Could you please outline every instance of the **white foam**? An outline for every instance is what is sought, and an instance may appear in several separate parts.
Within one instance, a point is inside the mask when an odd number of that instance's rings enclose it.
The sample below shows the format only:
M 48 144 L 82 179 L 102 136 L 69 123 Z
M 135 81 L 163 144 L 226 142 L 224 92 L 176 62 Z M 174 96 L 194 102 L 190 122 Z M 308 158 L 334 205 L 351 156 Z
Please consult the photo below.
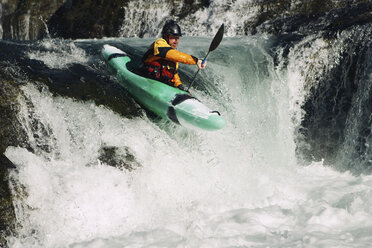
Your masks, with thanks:
M 371 175 L 355 177 L 348 173 L 340 173 L 317 162 L 305 168 L 296 163 L 289 87 L 277 74 L 269 55 L 265 52 L 264 45 L 267 40 L 246 39 L 231 39 L 219 50 L 225 56 L 217 62 L 211 54 L 208 66 L 214 80 L 208 81 L 208 76 L 201 74 L 207 87 L 223 89 L 223 94 L 216 90 L 208 96 L 193 89 L 192 93 L 208 106 L 217 107 L 229 122 L 224 129 L 213 133 L 193 131 L 162 122 L 151 122 L 147 117 L 127 119 L 103 107 L 99 107 L 90 102 L 79 102 L 60 97 L 54 97 L 46 90 L 41 92 L 31 85 L 26 85 L 22 89 L 33 104 L 26 104 L 26 99 L 19 98 L 21 105 L 20 118 L 31 138 L 37 128 L 48 130 L 47 134 L 31 141 L 36 152 L 32 153 L 21 148 L 9 147 L 5 153 L 18 167 L 10 174 L 14 194 L 18 195 L 14 202 L 19 223 L 19 236 L 9 238 L 10 247 L 232 247 L 236 246 L 269 247 L 366 247 L 372 242 Z M 130 172 L 110 167 L 97 160 L 101 146 L 117 146 L 120 151 L 128 148 L 142 167 Z M 205 39 L 195 40 L 185 38 L 184 43 L 191 51 L 198 52 Z M 41 145 L 50 145 L 50 153 L 40 149 Z
M 40 41 L 40 48 L 42 49 L 30 52 L 26 55 L 31 59 L 33 59 L 41 61 L 50 68 L 55 69 L 65 69 L 74 64 L 84 64 L 88 62 L 90 58 L 83 49 L 79 48 L 72 42 L 67 43 L 62 41 L 47 39 Z

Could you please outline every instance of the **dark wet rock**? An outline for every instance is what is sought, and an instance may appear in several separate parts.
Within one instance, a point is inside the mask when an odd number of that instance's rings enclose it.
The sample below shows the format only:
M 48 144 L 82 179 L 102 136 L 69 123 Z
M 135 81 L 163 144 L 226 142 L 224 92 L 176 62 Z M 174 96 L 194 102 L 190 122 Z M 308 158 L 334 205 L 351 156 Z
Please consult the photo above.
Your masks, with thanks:
M 50 18 L 55 12 L 62 4 L 65 0 L 56 0 L 52 1 L 46 0 L 10 0 L 0 4 L 2 5 L 1 21 L 3 29 L 3 39 L 29 40 L 38 39 L 42 38 L 46 32 L 46 26 L 45 22 L 49 20 Z
M 370 72 L 372 72 L 372 65 L 371 61 L 372 51 L 372 43 L 369 37 L 372 37 L 372 25 L 356 27 L 350 31 L 352 35 L 343 41 L 344 46 L 340 55 L 340 61 L 332 65 L 331 70 L 325 70 L 320 77 L 313 78 L 309 75 L 311 82 L 306 82 L 312 86 L 305 102 L 302 107 L 305 113 L 299 132 L 299 136 L 307 145 L 299 145 L 297 151 L 300 157 L 304 157 L 308 161 L 321 161 L 323 158 L 326 164 L 333 164 L 337 161 L 343 171 L 346 169 L 356 173 L 365 172 L 372 173 L 372 153 L 371 149 L 372 145 L 371 130 L 372 121 L 370 117 L 372 114 L 372 97 Z
M 125 11 L 124 9 L 130 1 L 126 0 L 115 0 L 107 2 L 100 0 L 78 1 L 69 0 L 62 6 L 58 10 L 48 22 L 48 26 L 53 37 L 59 37 L 76 39 L 81 38 L 91 38 L 114 37 L 120 36 L 121 27 L 123 24 L 125 16 Z M 171 1 L 169 3 L 171 10 L 171 15 L 176 17 L 178 19 L 183 19 L 201 8 L 209 6 L 209 0 L 196 1 L 190 0 L 184 0 L 182 3 Z M 142 38 L 146 32 L 142 30 L 138 33 L 124 36 L 131 36 L 135 35 Z M 137 14 L 141 15 L 144 10 Z M 138 25 L 145 25 L 147 24 L 141 23 Z
M 143 116 L 142 110 L 125 89 L 118 84 L 112 76 L 108 75 L 106 67 L 101 65 L 103 68 L 94 69 L 89 66 L 76 63 L 68 67 L 61 69 L 50 68 L 40 61 L 30 59 L 24 54 L 28 52 L 27 44 L 19 43 L 10 45 L 13 49 L 9 50 L 6 43 L 0 43 L 0 49 L 5 50 L 2 54 L 2 68 L 0 72 L 10 80 L 8 86 L 12 86 L 12 90 L 9 91 L 5 88 L 1 89 L 7 92 L 4 97 L 15 91 L 19 92 L 18 88 L 22 82 L 29 82 L 38 85 L 46 85 L 52 94 L 73 98 L 77 100 L 88 101 L 92 101 L 99 105 L 103 105 L 128 118 Z M 93 64 L 102 60 L 97 54 L 100 48 L 95 48 Z M 7 104 L 12 103 L 16 103 L 15 99 L 6 98 Z M 9 115 L 14 112 L 8 111 Z M 8 72 L 6 68 L 9 68 Z
M 22 147 L 29 148 L 27 140 L 27 136 L 22 127 L 17 116 L 19 110 L 19 106 L 17 102 L 17 97 L 21 94 L 20 92 L 18 83 L 13 81 L 8 81 L 4 80 L 0 80 L 0 131 L 0 154 L 3 154 L 8 146 L 18 146 Z
M 16 168 L 6 157 L 6 156 L 1 153 L 0 156 L 0 247 L 7 247 L 6 237 L 14 233 L 15 229 L 15 225 L 16 219 L 12 199 L 12 195 L 10 191 L 7 177 L 9 169 Z
M 254 34 L 258 33 L 257 32 L 257 28 L 259 27 L 266 22 L 274 20 L 280 17 L 291 9 L 291 1 L 289 0 L 280 0 L 276 1 L 270 0 L 261 0 L 263 1 L 258 1 L 254 3 L 253 2 L 253 6 L 258 7 L 259 11 L 258 15 L 254 17 L 250 20 L 246 22 L 243 28 L 244 30 L 245 35 Z
M 128 1 L 118 0 L 105 1 L 101 0 L 93 0 L 77 1 L 67 0 L 56 12 L 48 22 L 48 26 L 53 37 L 59 37 L 76 39 L 79 38 L 97 38 L 118 36 L 124 16 L 124 7 Z
M 121 169 L 125 169 L 131 171 L 141 166 L 139 162 L 137 161 L 136 161 L 135 157 L 128 147 L 121 148 L 113 146 L 105 146 L 100 149 L 99 153 L 100 155 L 98 159 L 103 163 Z
M 310 150 L 304 153 L 312 155 L 307 159 L 310 161 L 314 160 L 319 161 L 325 157 L 326 163 L 333 163 L 338 150 L 344 141 L 344 132 L 347 117 L 351 107 L 353 96 L 357 89 L 358 85 L 355 79 L 355 68 L 359 59 L 366 59 L 364 58 L 358 58 L 361 54 L 355 54 L 350 57 L 344 56 L 339 66 L 335 68 L 322 78 L 320 78 L 317 87 L 312 88 L 308 98 L 303 107 L 306 113 L 302 122 L 301 134 L 305 137 L 306 142 L 310 145 Z M 353 69 L 349 71 L 344 71 L 345 66 Z M 346 53 L 353 52 L 346 49 Z
M 325 164 L 343 164 L 339 166 L 342 170 L 350 170 L 357 173 L 372 171 L 372 159 L 368 154 L 371 146 L 370 139 L 370 131 L 371 121 L 367 118 L 359 118 L 364 120 L 358 123 L 358 128 L 350 127 L 354 110 L 353 106 L 361 88 L 367 88 L 364 84 L 368 83 L 368 75 L 372 70 L 369 61 L 372 46 L 369 38 L 372 34 L 372 3 L 368 1 L 322 1 L 314 0 L 300 3 L 297 1 L 285 2 L 287 10 L 272 6 L 276 13 L 269 13 L 271 9 L 258 16 L 261 20 L 246 27 L 248 31 L 274 34 L 278 38 L 274 47 L 281 48 L 280 59 L 277 52 L 272 53 L 276 66 L 281 62 L 285 67 L 286 63 L 285 58 L 293 47 L 300 42 L 304 42 L 303 46 L 310 47 L 315 39 L 322 39 L 330 44 L 337 40 L 341 42 L 341 33 L 352 33 L 349 38 L 342 40 L 343 46 L 341 53 L 336 55 L 340 60 L 330 64 L 328 68 L 317 70 L 318 75 L 314 77 L 311 72 L 306 72 L 306 85 L 310 88 L 302 108 L 305 114 L 296 134 L 297 154 L 300 159 L 307 162 L 324 160 Z M 370 116 L 368 109 L 372 109 L 372 104 L 367 96 L 362 109 L 366 116 Z M 355 158 L 358 158 L 358 165 L 364 168 L 355 168 Z M 308 42 L 304 39 L 311 37 Z
M 9 169 L 16 168 L 3 154 L 8 146 L 18 146 L 30 149 L 27 136 L 23 129 L 17 116 L 19 109 L 17 98 L 20 96 L 21 92 L 19 88 L 20 84 L 11 79 L 12 70 L 8 71 L 6 65 L 2 64 L 3 69 L 0 73 L 0 150 L 0 247 L 7 247 L 5 237 L 8 236 L 15 231 L 15 215 L 13 207 L 12 195 L 9 188 L 8 175 Z
M 97 38 L 107 36 L 117 36 L 124 17 L 124 12 L 123 8 L 127 1 L 117 0 L 110 1 L 96 0 L 83 1 L 75 0 L 57 0 L 53 1 L 43 0 L 11 0 L 1 3 L 0 13 L 3 32 L 2 39 L 31 40 L 40 39 L 48 35 L 49 30 L 54 37 L 71 38 Z
M 4 39 L 30 40 L 45 37 L 49 29 L 51 37 L 69 38 L 74 39 L 85 38 L 119 37 L 125 18 L 125 9 L 132 0 L 114 0 L 110 1 L 96 0 L 79 1 L 75 0 L 58 0 L 54 1 L 38 0 L 13 0 L 2 3 L 0 12 Z M 245 26 L 240 28 L 247 34 L 253 34 L 257 32 L 268 32 L 278 35 L 293 32 L 307 34 L 321 30 L 336 31 L 351 25 L 364 23 L 371 21 L 371 3 L 367 0 L 347 0 L 343 1 L 331 0 L 259 0 L 248 4 L 259 9 L 258 15 L 245 22 Z M 196 11 L 210 7 L 211 1 L 207 0 L 197 1 L 190 0 L 176 1 L 163 1 L 168 2 L 171 17 L 180 20 L 188 20 Z M 137 23 L 143 27 L 135 34 L 124 34 L 124 36 L 134 36 L 143 37 L 146 33 L 148 23 Z M 137 15 L 143 15 L 146 10 L 139 9 Z M 230 8 L 227 2 L 226 9 Z
M 97 105 L 103 105 L 124 116 L 130 118 L 141 116 L 143 114 L 140 107 L 133 99 L 126 90 L 119 85 L 113 78 L 103 73 L 99 73 L 79 64 L 75 64 L 68 68 L 68 73 L 63 69 L 49 69 L 39 62 L 39 65 L 32 68 L 26 68 L 28 78 L 36 82 L 42 83 L 48 86 L 49 91 L 54 95 L 64 96 L 84 101 L 93 101 Z
M 208 8 L 210 5 L 210 0 L 202 0 L 198 1 L 190 0 L 184 0 L 182 6 L 181 4 L 181 8 L 177 8 L 177 5 L 175 5 L 173 9 L 171 14 L 175 16 L 177 16 L 177 18 L 181 20 L 201 9 L 204 8 Z M 174 1 L 170 1 L 171 3 L 173 2 L 174 4 Z
M 275 20 L 269 20 L 258 28 L 262 32 L 268 32 L 277 35 L 293 34 L 294 33 L 302 37 L 318 33 L 322 31 L 328 36 L 333 36 L 339 32 L 355 25 L 363 25 L 372 22 L 372 3 L 365 1 L 358 1 L 357 3 L 349 4 L 345 2 L 342 4 L 332 4 L 329 0 L 329 3 L 324 5 L 319 3 L 319 1 L 307 1 L 309 2 L 303 6 L 299 7 L 299 9 L 274 19 Z M 313 5 L 309 4 L 312 2 Z

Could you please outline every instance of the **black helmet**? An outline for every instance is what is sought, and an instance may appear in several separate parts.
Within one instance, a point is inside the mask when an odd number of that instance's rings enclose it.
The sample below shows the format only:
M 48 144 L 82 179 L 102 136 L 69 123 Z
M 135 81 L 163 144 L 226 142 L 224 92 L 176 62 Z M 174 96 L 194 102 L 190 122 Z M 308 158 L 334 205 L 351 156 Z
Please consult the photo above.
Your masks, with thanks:
M 169 35 L 178 36 L 182 36 L 181 30 L 180 26 L 174 21 L 173 20 L 166 22 L 166 23 L 163 27 L 162 32 L 162 36 Z

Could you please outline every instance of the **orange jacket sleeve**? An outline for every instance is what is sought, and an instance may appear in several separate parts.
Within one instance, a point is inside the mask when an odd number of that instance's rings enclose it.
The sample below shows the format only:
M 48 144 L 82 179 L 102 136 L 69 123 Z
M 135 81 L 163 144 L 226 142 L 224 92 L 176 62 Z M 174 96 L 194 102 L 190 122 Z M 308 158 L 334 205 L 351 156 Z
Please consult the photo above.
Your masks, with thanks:
M 178 62 L 191 65 L 195 65 L 196 64 L 198 59 L 195 57 L 179 51 L 174 49 L 170 49 L 166 54 L 166 59 L 171 61 L 174 62 Z
M 178 62 L 192 65 L 196 64 L 198 59 L 195 57 L 191 55 L 184 53 L 172 48 L 166 41 L 165 39 L 159 38 L 153 43 L 151 49 L 150 47 L 150 51 L 152 51 L 152 54 L 145 59 L 146 62 L 156 60 L 160 57 L 173 62 Z

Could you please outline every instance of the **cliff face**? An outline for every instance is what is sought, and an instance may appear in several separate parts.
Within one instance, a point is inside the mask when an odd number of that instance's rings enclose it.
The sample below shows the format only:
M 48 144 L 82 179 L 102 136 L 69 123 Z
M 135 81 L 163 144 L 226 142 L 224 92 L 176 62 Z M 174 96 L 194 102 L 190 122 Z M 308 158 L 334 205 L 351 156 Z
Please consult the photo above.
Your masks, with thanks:
M 271 33 L 276 35 L 295 34 L 302 37 L 308 35 L 315 34 L 325 30 L 327 36 L 332 36 L 335 34 L 352 26 L 359 25 L 363 25 L 372 22 L 372 3 L 365 1 L 358 1 L 352 4 L 345 1 L 341 3 L 333 3 L 330 1 L 325 1 L 324 6 L 317 3 L 317 1 L 313 1 L 313 6 L 308 3 L 300 6 L 294 5 L 292 10 L 288 13 L 284 14 L 281 18 L 271 19 L 259 27 L 260 31 Z
M 96 0 L 76 1 L 68 0 L 60 7 L 48 21 L 48 26 L 52 35 L 52 36 L 75 39 L 80 38 L 99 38 L 104 37 L 117 36 L 124 17 L 124 12 L 123 8 L 126 4 L 127 1 L 117 0 L 108 1 L 100 0 Z
M 63 4 L 64 0 L 55 0 L 51 1 L 45 0 L 10 0 L 1 2 L 1 9 L 2 39 L 28 40 L 41 39 L 46 32 L 46 21 L 50 19 L 55 13 L 58 8 Z
M 69 38 L 95 38 L 105 36 L 114 36 L 116 35 L 124 16 L 122 7 L 125 5 L 125 1 L 113 1 L 91 0 L 90 1 L 56 0 L 51 1 L 47 0 L 10 0 L 1 2 L 1 11 L 2 39 L 29 40 L 40 39 L 48 35 L 49 29 L 54 37 Z
M 20 91 L 17 84 L 2 74 L 0 82 L 0 142 L 0 216 L 0 247 L 6 247 L 6 242 L 5 237 L 14 232 L 15 222 L 15 215 L 13 207 L 12 196 L 9 188 L 8 177 L 9 168 L 10 169 L 15 167 L 3 154 L 8 146 L 23 146 L 27 147 L 26 136 L 17 118 L 18 108 L 16 103 L 16 99 L 20 93 Z
M 0 156 L 0 214 L 1 212 L 0 219 L 0 247 L 6 247 L 7 245 L 5 238 L 5 236 L 11 235 L 15 229 L 15 216 L 12 199 L 13 199 L 10 191 L 8 182 L 7 178 L 8 174 L 8 169 L 14 168 L 14 166 L 6 157 L 6 156 L 1 153 Z
M 335 30 L 353 24 L 371 20 L 371 3 L 367 0 L 350 0 L 346 1 L 330 0 L 323 1 L 317 0 L 302 1 L 296 0 L 268 0 L 250 1 L 240 4 L 206 0 L 196 1 L 191 0 L 175 1 L 165 0 L 154 3 L 144 1 L 116 0 L 109 1 L 101 0 L 56 0 L 52 1 L 40 0 L 9 0 L 1 2 L 0 7 L 1 22 L 0 37 L 4 39 L 27 40 L 41 39 L 47 35 L 54 37 L 78 39 L 79 38 L 91 38 L 114 37 L 122 36 L 127 37 L 133 36 L 142 37 L 147 34 L 156 35 L 156 31 L 165 20 L 171 17 L 189 25 L 201 26 L 207 29 L 212 23 L 205 23 L 209 21 L 228 21 L 224 13 L 233 10 L 243 17 L 239 27 L 232 27 L 226 26 L 227 30 L 234 29 L 231 35 L 244 35 L 263 31 L 276 34 L 287 32 L 293 32 L 304 26 L 318 29 L 324 22 L 324 17 L 328 18 L 330 13 L 334 13 L 339 9 L 364 8 L 364 14 L 360 14 L 360 11 L 350 11 L 346 19 L 344 14 L 339 17 L 334 17 L 334 23 L 327 28 Z M 216 15 L 215 20 L 209 16 L 207 20 L 203 19 L 204 12 L 210 12 L 210 16 Z M 246 12 L 254 10 L 254 15 L 246 15 Z
M 0 34 L 2 39 L 31 40 L 40 39 L 48 35 L 53 37 L 77 39 L 80 38 L 91 38 L 116 37 L 120 35 L 120 30 L 125 18 L 125 13 L 129 0 L 114 0 L 110 1 L 100 0 L 87 0 L 83 1 L 73 0 L 56 0 L 52 1 L 40 0 L 9 0 L 1 3 L 0 8 L 1 22 Z M 195 2 L 191 0 L 186 0 L 182 2 L 166 0 L 165 4 L 169 6 L 171 15 L 176 16 L 181 19 L 186 18 L 188 14 L 209 5 L 209 1 L 205 0 Z M 141 36 L 141 34 L 128 34 L 128 36 Z M 156 8 L 156 2 L 150 5 Z M 134 25 L 146 25 L 137 23 Z

